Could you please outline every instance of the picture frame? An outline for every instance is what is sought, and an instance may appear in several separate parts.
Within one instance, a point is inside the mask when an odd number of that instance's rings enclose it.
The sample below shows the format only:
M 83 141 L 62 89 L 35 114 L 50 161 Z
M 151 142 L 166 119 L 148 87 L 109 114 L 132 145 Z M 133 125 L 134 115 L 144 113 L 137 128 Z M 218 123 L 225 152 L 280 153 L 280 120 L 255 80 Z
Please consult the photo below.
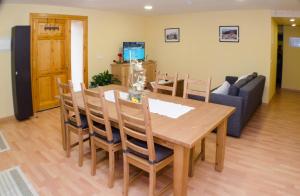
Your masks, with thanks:
M 171 42 L 180 42 L 180 28 L 166 28 L 165 31 L 165 41 L 166 43 Z
M 238 43 L 240 40 L 240 33 L 239 26 L 219 26 L 219 42 L 233 42 Z

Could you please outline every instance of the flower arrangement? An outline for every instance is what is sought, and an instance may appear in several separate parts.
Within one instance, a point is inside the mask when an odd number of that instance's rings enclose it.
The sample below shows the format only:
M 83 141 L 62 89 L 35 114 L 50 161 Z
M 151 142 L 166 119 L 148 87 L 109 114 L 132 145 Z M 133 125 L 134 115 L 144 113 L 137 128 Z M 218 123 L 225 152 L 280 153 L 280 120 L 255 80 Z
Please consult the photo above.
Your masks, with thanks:
M 122 53 L 118 53 L 117 56 L 118 56 L 118 60 L 113 60 L 114 63 L 121 64 L 123 63 L 123 54 Z
M 142 62 L 140 62 L 136 60 L 132 60 L 130 63 L 130 68 L 131 66 L 130 72 L 131 70 L 131 77 L 128 79 L 130 80 L 129 83 L 131 88 L 129 91 L 129 97 L 131 101 L 137 103 L 141 101 L 142 92 L 143 92 L 145 85 L 146 78 L 145 74 L 145 70 L 142 65 Z

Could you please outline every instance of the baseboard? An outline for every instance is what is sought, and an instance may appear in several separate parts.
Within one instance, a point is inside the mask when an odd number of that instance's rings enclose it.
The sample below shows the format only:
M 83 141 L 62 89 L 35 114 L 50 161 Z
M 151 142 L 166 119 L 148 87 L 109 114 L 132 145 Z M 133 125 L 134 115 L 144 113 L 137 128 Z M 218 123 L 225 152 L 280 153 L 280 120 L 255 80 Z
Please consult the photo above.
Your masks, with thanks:
M 15 116 L 10 116 L 6 117 L 0 118 L 0 123 L 2 123 L 8 121 L 16 119 L 15 118 Z

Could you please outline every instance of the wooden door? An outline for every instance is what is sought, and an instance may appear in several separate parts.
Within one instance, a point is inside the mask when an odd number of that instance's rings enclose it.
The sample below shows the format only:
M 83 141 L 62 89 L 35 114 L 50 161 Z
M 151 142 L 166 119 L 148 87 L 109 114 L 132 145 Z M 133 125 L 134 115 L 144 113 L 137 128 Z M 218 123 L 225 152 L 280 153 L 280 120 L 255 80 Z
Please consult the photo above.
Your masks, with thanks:
M 68 64 L 69 60 L 68 40 L 67 36 L 68 28 L 68 22 L 64 19 L 43 18 L 43 19 L 38 18 L 32 20 L 32 36 L 33 40 L 32 47 L 32 62 L 33 94 L 35 111 L 39 111 L 49 109 L 55 107 L 59 105 L 58 99 L 56 97 L 58 94 L 56 79 L 57 77 L 61 78 L 62 82 L 66 82 L 69 78 Z

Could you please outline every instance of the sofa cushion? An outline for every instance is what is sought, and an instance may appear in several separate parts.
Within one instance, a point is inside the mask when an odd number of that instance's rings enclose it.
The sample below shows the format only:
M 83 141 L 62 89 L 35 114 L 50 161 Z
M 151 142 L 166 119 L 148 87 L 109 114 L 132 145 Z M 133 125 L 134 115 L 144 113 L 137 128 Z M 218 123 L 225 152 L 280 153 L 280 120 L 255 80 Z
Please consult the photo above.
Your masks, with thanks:
M 222 85 L 212 92 L 213 93 L 217 94 L 221 94 L 228 95 L 229 90 L 230 86 L 230 83 L 226 81 L 222 84 Z
M 228 95 L 234 96 L 238 96 L 239 92 L 239 88 L 235 85 L 234 84 L 230 86 L 229 90 Z

